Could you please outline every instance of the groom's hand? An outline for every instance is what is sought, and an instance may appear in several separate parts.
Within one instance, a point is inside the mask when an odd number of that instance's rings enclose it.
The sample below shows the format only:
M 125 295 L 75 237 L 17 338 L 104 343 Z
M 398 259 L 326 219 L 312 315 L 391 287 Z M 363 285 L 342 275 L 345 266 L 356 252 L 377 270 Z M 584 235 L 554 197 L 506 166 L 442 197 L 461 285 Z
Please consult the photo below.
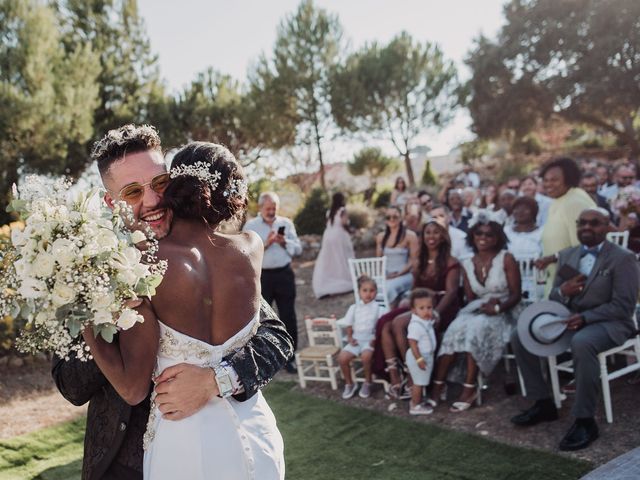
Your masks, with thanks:
M 209 368 L 204 368 L 189 364 L 182 363 L 167 368 L 155 379 L 156 385 L 155 389 L 156 395 L 155 401 L 164 419 L 173 420 L 180 420 L 190 416 L 198 411 L 215 395 L 219 393 L 213 370 Z

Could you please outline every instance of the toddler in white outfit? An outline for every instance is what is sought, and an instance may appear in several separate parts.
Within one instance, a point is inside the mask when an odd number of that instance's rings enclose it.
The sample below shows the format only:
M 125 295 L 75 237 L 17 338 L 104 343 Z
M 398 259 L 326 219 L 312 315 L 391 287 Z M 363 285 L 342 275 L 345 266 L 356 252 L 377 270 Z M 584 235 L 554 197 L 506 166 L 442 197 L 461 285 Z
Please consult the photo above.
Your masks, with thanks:
M 413 415 L 425 415 L 433 412 L 433 408 L 429 405 L 422 403 L 422 397 L 423 387 L 429 385 L 434 363 L 434 356 L 437 345 L 434 324 L 433 300 L 428 290 L 421 288 L 412 290 L 410 297 L 411 311 L 412 312 L 407 335 L 409 346 L 406 355 L 406 363 L 413 382 L 409 413 Z
M 341 398 L 350 399 L 355 393 L 358 386 L 354 384 L 351 374 L 350 364 L 353 359 L 359 356 L 363 365 L 365 381 L 360 390 L 359 397 L 366 398 L 370 397 L 371 375 L 371 370 L 373 359 L 373 348 L 375 337 L 375 328 L 380 315 L 380 307 L 375 300 L 377 293 L 377 286 L 374 280 L 366 276 L 361 276 L 358 280 L 358 291 L 361 302 L 350 306 L 341 324 L 347 325 L 347 345 L 343 348 L 338 357 L 338 361 L 345 381 L 345 387 Z

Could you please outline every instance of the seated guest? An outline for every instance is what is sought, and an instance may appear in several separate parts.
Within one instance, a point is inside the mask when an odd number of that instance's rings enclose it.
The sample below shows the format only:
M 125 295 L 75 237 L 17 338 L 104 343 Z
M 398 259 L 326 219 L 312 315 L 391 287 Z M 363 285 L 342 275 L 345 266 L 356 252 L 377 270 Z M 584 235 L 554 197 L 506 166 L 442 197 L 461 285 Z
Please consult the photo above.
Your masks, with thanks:
M 463 270 L 464 288 L 468 303 L 460 312 L 445 333 L 440 346 L 432 395 L 433 402 L 441 398 L 448 372 L 457 353 L 465 355 L 466 375 L 461 396 L 450 408 L 450 412 L 462 412 L 470 408 L 477 397 L 476 380 L 478 369 L 485 375 L 489 375 L 502 357 L 512 329 L 509 323 L 509 311 L 521 301 L 521 285 L 519 268 L 512 255 L 504 249 L 508 241 L 500 224 L 489 220 L 483 211 L 472 220 L 473 225 L 470 229 L 468 240 L 475 253 L 473 257 L 462 262 Z
M 447 205 L 450 211 L 450 224 L 454 227 L 466 232 L 468 227 L 468 222 L 471 217 L 471 215 L 464 206 L 462 194 L 462 190 L 456 189 L 450 189 L 447 194 Z
M 620 190 L 628 186 L 634 185 L 636 178 L 635 168 L 629 164 L 625 163 L 617 166 L 614 171 L 614 183 L 606 188 L 602 188 L 599 192 L 610 203 L 614 200 Z
M 612 214 L 610 206 L 605 197 L 598 193 L 598 179 L 596 174 L 588 172 L 583 174 L 581 180 L 580 185 L 583 190 L 591 197 L 596 204 L 596 206 L 605 209 L 610 215 Z
M 446 229 L 451 241 L 451 255 L 458 260 L 462 260 L 470 257 L 474 254 L 467 244 L 467 234 L 458 228 L 451 226 L 450 219 L 450 212 L 446 205 L 437 204 L 433 204 L 430 214 L 430 219 L 432 219 Z
M 519 190 L 521 196 L 529 197 L 535 200 L 538 205 L 538 214 L 536 220 L 537 225 L 541 227 L 546 221 L 551 200 L 550 198 L 538 192 L 540 187 L 537 177 L 530 175 L 523 178 Z
M 508 248 L 515 258 L 533 257 L 538 258 L 542 252 L 542 246 L 541 241 L 542 229 L 536 225 L 536 220 L 538 212 L 538 205 L 536 201 L 529 197 L 518 197 L 513 204 L 513 225 L 504 227 L 504 231 L 509 241 Z
M 508 250 L 517 260 L 528 259 L 538 259 L 542 253 L 542 245 L 541 241 L 542 231 L 536 224 L 536 218 L 538 210 L 538 204 L 533 198 L 527 197 L 520 197 L 514 202 L 513 213 L 514 222 L 512 226 L 508 226 L 504 228 L 505 233 L 509 241 L 508 246 Z M 522 292 L 523 298 L 540 298 L 543 294 L 543 288 L 538 292 L 537 279 L 524 276 L 521 279 Z
M 610 178 L 610 169 L 608 165 L 604 164 L 598 164 L 596 167 L 595 172 L 597 176 L 598 182 L 598 193 L 601 194 L 602 190 L 606 189 L 611 185 Z
M 466 210 L 472 216 L 478 209 L 478 190 L 473 187 L 465 187 L 462 192 L 463 198 L 463 203 Z
M 480 208 L 485 210 L 496 211 L 499 209 L 498 204 L 498 189 L 496 185 L 492 183 L 488 183 L 483 189 L 482 192 L 482 196 L 480 204 Z
M 404 217 L 403 221 L 406 228 L 412 231 L 418 235 L 420 234 L 422 226 L 422 211 L 420 201 L 417 196 L 411 196 L 407 201 L 404 208 Z
M 386 227 L 384 232 L 380 232 L 376 237 L 376 257 L 386 256 L 386 289 L 389 300 L 393 305 L 401 294 L 411 289 L 413 281 L 412 271 L 416 264 L 419 247 L 417 235 L 402 224 L 401 211 L 399 207 L 388 207 L 385 215 Z
M 446 229 L 433 220 L 424 225 L 422 233 L 418 267 L 414 272 L 414 284 L 416 288 L 423 288 L 430 294 L 435 304 L 434 309 L 439 318 L 434 325 L 439 338 L 455 317 L 459 309 L 458 294 L 458 287 L 460 283 L 460 265 L 456 259 L 451 256 L 451 243 Z M 380 318 L 378 326 L 380 338 L 380 348 L 384 356 L 386 368 L 393 388 L 392 395 L 398 396 L 401 380 L 399 369 L 399 355 L 405 355 L 408 347 L 407 334 L 407 329 L 411 316 L 408 312 L 408 308 L 404 306 Z
M 417 195 L 420 201 L 421 209 L 422 221 L 423 225 L 429 218 L 429 213 L 432 207 L 433 203 L 433 199 L 431 195 L 425 190 L 420 190 Z
M 408 191 L 406 183 L 403 177 L 400 176 L 396 178 L 394 188 L 391 193 L 390 202 L 390 206 L 397 206 L 403 208 L 411 193 Z
M 505 189 L 500 193 L 499 198 L 499 204 L 500 210 L 496 213 L 495 217 L 496 221 L 504 226 L 508 225 L 512 225 L 513 221 L 512 215 L 514 202 L 517 198 L 517 194 L 515 190 Z
M 640 286 L 638 266 L 632 253 L 606 240 L 609 222 L 608 214 L 604 210 L 595 208 L 582 211 L 577 222 L 577 233 L 580 245 L 565 249 L 559 253 L 558 268 L 549 299 L 565 304 L 573 314 L 566 319 L 566 327 L 573 335 L 570 341 L 571 352 L 573 356 L 576 385 L 575 401 L 572 410 L 575 422 L 560 443 L 560 450 L 578 450 L 586 447 L 598 437 L 598 429 L 594 417 L 600 382 L 598 353 L 624 343 L 634 332 L 633 316 Z M 521 426 L 530 426 L 545 421 L 555 420 L 559 417 L 548 385 L 544 379 L 539 357 L 525 349 L 518 334 L 513 334 L 512 346 L 525 383 L 528 398 L 536 402 L 531 408 L 511 419 L 514 424 Z M 563 273 L 572 269 L 578 274 L 574 275 Z

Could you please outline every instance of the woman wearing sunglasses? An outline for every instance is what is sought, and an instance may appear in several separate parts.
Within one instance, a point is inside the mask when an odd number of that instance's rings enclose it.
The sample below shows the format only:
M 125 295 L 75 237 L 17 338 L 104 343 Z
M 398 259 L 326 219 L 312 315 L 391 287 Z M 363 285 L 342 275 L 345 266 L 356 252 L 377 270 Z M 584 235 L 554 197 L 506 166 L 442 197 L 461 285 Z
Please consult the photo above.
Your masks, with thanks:
M 457 354 L 463 356 L 466 370 L 462 393 L 457 401 L 450 408 L 450 412 L 461 412 L 469 409 L 477 397 L 476 379 L 479 369 L 485 376 L 489 375 L 501 358 L 512 329 L 509 323 L 509 311 L 521 301 L 521 285 L 519 268 L 513 256 L 505 250 L 508 240 L 504 233 L 501 225 L 491 220 L 486 212 L 481 212 L 473 219 L 467 240 L 474 253 L 474 257 L 462 261 L 464 287 L 467 303 L 446 331 L 439 350 L 431 402 L 435 404 L 444 397 L 447 374 Z
M 386 227 L 384 232 L 380 232 L 376 238 L 376 257 L 386 256 L 386 290 L 390 304 L 395 304 L 400 295 L 412 288 L 413 279 L 412 270 L 416 267 L 419 247 L 417 235 L 412 231 L 406 228 L 403 223 L 400 207 L 388 207 L 385 213 L 385 219 Z

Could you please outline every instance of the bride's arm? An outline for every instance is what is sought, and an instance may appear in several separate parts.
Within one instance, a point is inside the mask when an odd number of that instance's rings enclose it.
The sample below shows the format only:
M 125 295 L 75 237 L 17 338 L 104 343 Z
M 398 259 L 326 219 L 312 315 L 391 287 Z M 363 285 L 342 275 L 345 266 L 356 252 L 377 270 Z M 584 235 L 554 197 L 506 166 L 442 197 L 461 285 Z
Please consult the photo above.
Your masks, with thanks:
M 100 337 L 96 339 L 91 328 L 87 328 L 83 332 L 84 340 L 89 347 L 96 363 L 109 382 L 126 402 L 131 405 L 136 405 L 144 400 L 150 392 L 152 375 L 155 365 L 159 339 L 159 329 L 154 312 L 147 300 L 135 309 L 144 317 L 145 321 L 134 326 L 128 330 L 120 332 L 111 344 L 105 341 Z

